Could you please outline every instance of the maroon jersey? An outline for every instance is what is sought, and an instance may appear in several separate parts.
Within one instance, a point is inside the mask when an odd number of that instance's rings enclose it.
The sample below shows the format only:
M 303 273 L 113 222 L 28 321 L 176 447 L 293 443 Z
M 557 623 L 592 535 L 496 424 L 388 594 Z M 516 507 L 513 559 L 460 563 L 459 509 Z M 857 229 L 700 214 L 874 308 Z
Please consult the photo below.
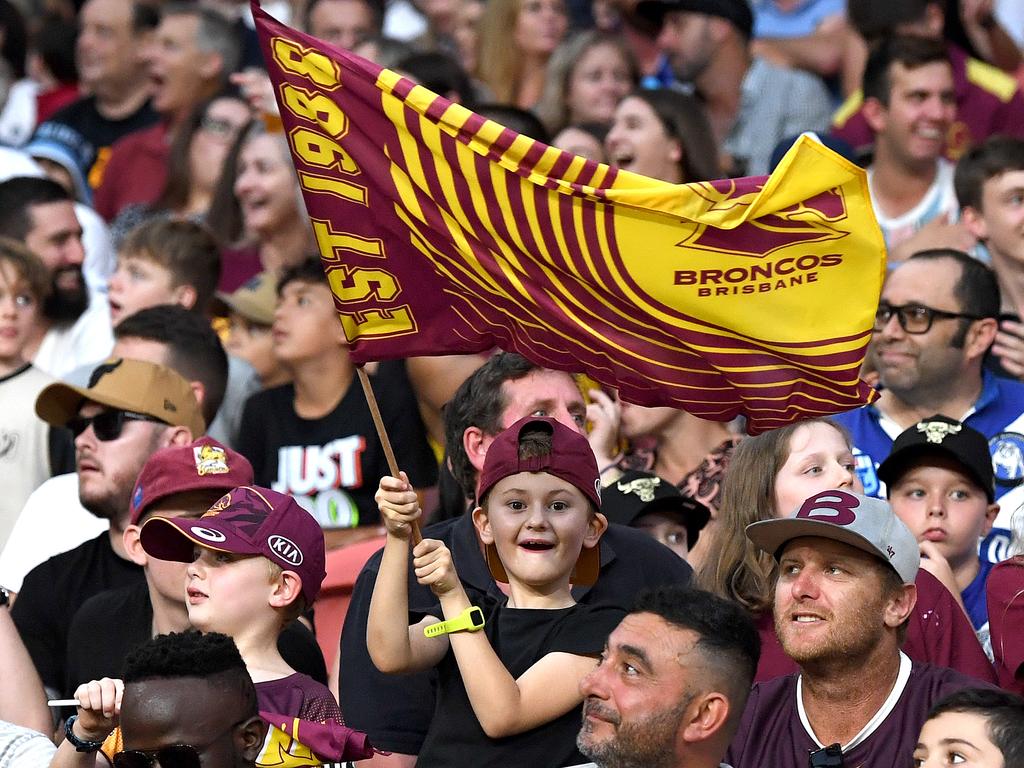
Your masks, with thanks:
M 990 573 L 986 588 L 992 646 L 1000 687 L 1024 695 L 1024 634 L 1021 630 L 1024 625 L 1024 556 L 1017 556 L 996 565 Z
M 1000 134 L 1024 138 L 1024 100 L 1013 77 L 990 65 L 968 56 L 965 51 L 949 43 L 947 48 L 953 73 L 957 115 L 947 134 L 946 157 L 955 162 L 971 146 L 982 142 L 990 136 Z M 868 149 L 874 143 L 874 135 L 863 114 L 863 93 L 859 90 L 848 98 L 835 115 L 830 133 L 860 150 Z
M 921 727 L 932 705 L 944 696 L 963 688 L 980 686 L 979 682 L 948 669 L 912 662 L 903 656 L 903 665 L 910 664 L 909 673 L 901 687 L 899 679 L 892 698 L 882 707 L 889 710 L 870 732 L 864 733 L 844 751 L 844 768 L 913 768 L 913 753 Z M 797 701 L 799 675 L 791 675 L 755 685 L 736 734 L 725 759 L 733 768 L 803 768 L 808 765 L 808 754 L 822 747 L 811 735 L 801 718 Z M 846 713 L 837 712 L 837 718 Z
M 920 569 L 916 578 L 918 597 L 914 612 L 909 619 L 907 637 L 902 649 L 912 660 L 950 669 L 992 684 L 997 684 L 996 672 L 986 656 L 969 621 L 951 593 L 929 572 Z M 771 616 L 765 615 L 758 619 L 758 628 L 762 643 L 762 653 L 754 682 L 761 682 L 797 672 L 798 666 L 785 655 L 776 636 Z M 1017 662 L 1024 661 L 1024 640 L 1018 640 L 1021 649 Z M 1024 613 L 1024 596 L 1017 609 Z
M 262 748 L 256 762 L 257 768 L 315 766 L 328 762 L 370 758 L 373 753 L 365 735 L 346 727 L 338 704 L 329 690 L 324 685 L 301 673 L 296 673 L 287 677 L 255 684 L 260 716 L 270 725 Z

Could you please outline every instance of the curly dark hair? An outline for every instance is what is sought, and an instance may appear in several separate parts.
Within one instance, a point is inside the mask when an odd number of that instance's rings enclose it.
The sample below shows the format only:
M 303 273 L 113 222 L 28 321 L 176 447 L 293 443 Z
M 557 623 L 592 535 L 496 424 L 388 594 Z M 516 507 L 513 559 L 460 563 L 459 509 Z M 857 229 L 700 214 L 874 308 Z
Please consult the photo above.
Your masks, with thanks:
M 200 678 L 227 687 L 236 687 L 243 703 L 246 716 L 256 715 L 257 711 L 257 700 L 254 686 L 244 662 L 232 638 L 220 633 L 201 633 L 195 629 L 184 632 L 159 635 L 134 648 L 125 658 L 122 677 L 126 684 L 153 679 Z

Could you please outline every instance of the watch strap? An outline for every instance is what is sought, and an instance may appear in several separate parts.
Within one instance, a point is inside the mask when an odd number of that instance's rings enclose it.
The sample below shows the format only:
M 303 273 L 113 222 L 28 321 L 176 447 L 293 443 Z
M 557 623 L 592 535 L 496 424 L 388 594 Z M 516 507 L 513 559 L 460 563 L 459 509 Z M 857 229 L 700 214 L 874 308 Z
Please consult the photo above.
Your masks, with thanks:
M 424 635 L 429 638 L 461 631 L 476 632 L 484 627 L 485 622 L 482 610 L 477 606 L 470 606 L 455 617 L 429 626 L 424 628 Z
M 105 744 L 103 740 L 96 741 L 78 738 L 72 729 L 79 716 L 76 714 L 68 718 L 65 724 L 65 735 L 67 740 L 79 753 L 88 753 L 98 751 Z

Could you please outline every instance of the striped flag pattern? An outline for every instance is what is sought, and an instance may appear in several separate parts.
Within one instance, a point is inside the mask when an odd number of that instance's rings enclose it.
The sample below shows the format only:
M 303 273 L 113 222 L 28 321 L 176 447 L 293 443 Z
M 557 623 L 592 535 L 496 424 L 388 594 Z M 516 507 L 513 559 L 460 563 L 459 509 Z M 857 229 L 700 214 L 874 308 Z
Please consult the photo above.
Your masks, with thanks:
M 586 373 L 632 403 L 675 406 L 707 419 L 728 420 L 743 413 L 752 434 L 810 416 L 841 412 L 868 403 L 875 393 L 858 377 L 884 275 L 884 244 L 870 206 L 863 172 L 806 136 L 795 145 L 771 177 L 673 185 L 595 163 L 517 134 L 394 73 L 280 24 L 254 6 L 258 29 L 319 250 L 356 363 L 416 355 L 468 353 L 500 347 L 554 369 Z

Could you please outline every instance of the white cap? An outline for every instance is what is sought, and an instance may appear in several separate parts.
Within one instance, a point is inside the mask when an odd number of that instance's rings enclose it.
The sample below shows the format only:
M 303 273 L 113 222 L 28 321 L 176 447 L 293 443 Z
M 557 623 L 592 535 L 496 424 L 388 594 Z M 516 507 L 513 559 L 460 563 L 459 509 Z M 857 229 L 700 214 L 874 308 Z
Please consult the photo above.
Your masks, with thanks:
M 914 583 L 920 564 L 920 554 L 916 538 L 885 501 L 842 490 L 827 490 L 808 498 L 799 509 L 786 518 L 756 522 L 746 526 L 746 535 L 757 546 L 776 557 L 781 547 L 790 540 L 801 537 L 815 537 L 826 538 L 845 543 L 880 558 L 893 568 L 906 585 Z

